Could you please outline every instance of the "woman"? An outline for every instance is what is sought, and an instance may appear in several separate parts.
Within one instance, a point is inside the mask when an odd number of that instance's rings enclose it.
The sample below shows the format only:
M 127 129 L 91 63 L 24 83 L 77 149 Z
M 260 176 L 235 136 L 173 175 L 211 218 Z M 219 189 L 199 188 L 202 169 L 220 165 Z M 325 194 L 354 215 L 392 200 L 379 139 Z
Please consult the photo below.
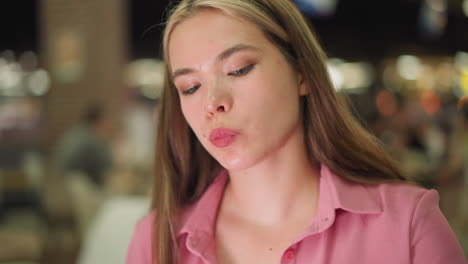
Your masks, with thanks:
M 166 83 L 163 95 L 157 143 L 156 175 L 154 189 L 153 212 L 139 222 L 129 248 L 127 263 L 345 263 L 353 262 L 366 263 L 466 263 L 462 252 L 437 205 L 438 197 L 436 191 L 428 191 L 405 182 L 397 167 L 381 148 L 378 142 L 353 119 L 342 99 L 334 91 L 327 72 L 324 54 L 301 14 L 289 0 L 183 0 L 171 12 L 164 35 L 164 54 L 167 65 Z

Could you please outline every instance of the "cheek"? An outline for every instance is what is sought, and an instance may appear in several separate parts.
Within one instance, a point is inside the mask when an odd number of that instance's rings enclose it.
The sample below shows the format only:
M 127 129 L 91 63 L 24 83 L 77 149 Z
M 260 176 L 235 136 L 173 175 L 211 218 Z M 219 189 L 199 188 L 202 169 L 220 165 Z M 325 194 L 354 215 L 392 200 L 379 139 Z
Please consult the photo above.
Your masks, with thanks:
M 191 128 L 193 129 L 194 123 L 193 124 L 194 114 L 193 107 L 185 102 L 181 102 L 180 106 L 181 108 L 181 110 L 185 119 Z
M 181 108 L 183 115 L 185 119 L 188 124 L 198 137 L 202 136 L 204 136 L 200 134 L 201 132 L 201 128 L 200 130 L 203 114 L 199 108 L 200 104 L 192 102 L 184 101 L 182 102 L 181 103 Z
M 280 114 L 288 109 L 288 110 L 293 107 L 297 107 L 298 96 L 293 83 L 283 79 L 271 79 L 265 78 L 253 83 L 248 89 L 250 92 L 246 95 L 243 101 L 246 108 L 248 108 L 255 113 L 262 113 L 270 117 Z
M 266 82 L 263 85 L 266 89 L 262 96 L 258 95 L 261 99 L 258 103 L 258 109 L 259 117 L 264 119 L 266 121 L 264 125 L 268 126 L 269 129 L 273 129 L 281 127 L 285 128 L 297 122 L 299 118 L 299 96 L 295 90 L 294 83 L 279 79 Z

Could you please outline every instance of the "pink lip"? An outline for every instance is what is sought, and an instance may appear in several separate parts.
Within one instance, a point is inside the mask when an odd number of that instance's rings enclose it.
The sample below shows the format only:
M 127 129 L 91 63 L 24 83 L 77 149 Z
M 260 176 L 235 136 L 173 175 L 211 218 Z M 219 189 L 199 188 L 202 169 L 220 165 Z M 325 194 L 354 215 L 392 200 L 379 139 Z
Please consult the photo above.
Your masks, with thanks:
M 224 128 L 217 128 L 213 130 L 212 131 L 209 138 L 213 145 L 220 148 L 229 146 L 235 139 L 236 135 L 240 133 L 238 132 L 230 129 Z

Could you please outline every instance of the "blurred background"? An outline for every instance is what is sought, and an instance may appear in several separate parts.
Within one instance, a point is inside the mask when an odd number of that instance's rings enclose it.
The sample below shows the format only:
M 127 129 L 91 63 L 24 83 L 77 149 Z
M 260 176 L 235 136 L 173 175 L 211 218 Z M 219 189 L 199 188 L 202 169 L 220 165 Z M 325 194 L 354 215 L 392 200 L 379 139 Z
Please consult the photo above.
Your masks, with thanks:
M 161 36 L 163 17 L 170 5 L 168 0 L 88 0 L 74 1 L 52 0 L 6 0 L 0 4 L 0 264 L 37 263 L 123 263 L 128 243 L 135 223 L 148 209 L 151 184 L 155 130 L 159 96 L 162 83 Z M 441 197 L 441 207 L 467 253 L 468 250 L 468 0 L 391 0 L 386 1 L 294 0 L 308 17 L 329 57 L 329 69 L 337 90 L 349 95 L 357 118 L 384 142 L 386 148 L 401 164 L 403 170 L 424 186 L 437 189 Z

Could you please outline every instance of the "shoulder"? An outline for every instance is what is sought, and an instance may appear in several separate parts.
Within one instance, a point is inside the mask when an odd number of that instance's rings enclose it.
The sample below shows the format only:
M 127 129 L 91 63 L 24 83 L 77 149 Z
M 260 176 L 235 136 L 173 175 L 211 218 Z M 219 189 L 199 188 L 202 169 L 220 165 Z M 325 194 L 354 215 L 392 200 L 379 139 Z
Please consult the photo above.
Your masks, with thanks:
M 377 188 L 380 194 L 385 213 L 393 220 L 396 219 L 401 231 L 407 232 L 412 259 L 411 263 L 467 263 L 462 250 L 449 224 L 439 208 L 439 196 L 436 190 L 428 190 L 414 185 L 404 184 L 383 184 Z
M 135 229 L 127 251 L 127 257 L 126 264 L 135 263 L 148 264 L 152 263 L 153 234 L 155 218 L 156 214 L 154 210 L 139 220 L 135 226 Z
M 394 220 L 400 220 L 399 223 L 407 226 L 411 229 L 414 224 L 420 219 L 423 218 L 429 214 L 439 210 L 439 196 L 437 191 L 432 189 L 427 189 L 413 184 L 403 183 L 393 183 L 391 184 L 381 184 L 368 188 L 372 194 L 380 204 L 384 215 L 390 217 Z
M 416 185 L 405 183 L 395 183 L 391 184 L 381 184 L 370 188 L 374 195 L 377 195 L 381 202 L 384 211 L 400 211 L 405 210 L 412 211 L 423 208 L 438 208 L 439 197 L 437 191 L 433 190 L 429 190 Z
M 335 201 L 337 207 L 341 208 L 348 211 L 358 213 L 382 213 L 383 216 L 390 216 L 395 215 L 403 220 L 407 220 L 414 211 L 423 197 L 431 197 L 428 202 L 423 204 L 423 206 L 431 203 L 438 204 L 438 196 L 436 191 L 432 190 L 428 190 L 414 184 L 402 182 L 398 183 L 379 183 L 375 184 L 358 182 L 339 176 L 333 173 L 325 167 L 322 167 L 323 182 L 328 183 L 323 185 L 330 187 L 324 191 L 331 191 L 331 199 Z M 380 218 L 382 221 L 384 218 Z
M 441 235 L 443 233 L 446 235 L 452 233 L 451 228 L 439 208 L 439 196 L 437 191 L 432 189 L 427 189 L 411 184 L 381 184 L 377 186 L 371 187 L 371 191 L 375 193 L 380 200 L 382 209 L 382 219 L 386 224 L 394 226 L 398 231 L 395 233 L 403 232 L 408 239 L 413 243 L 422 235 L 435 234 Z

